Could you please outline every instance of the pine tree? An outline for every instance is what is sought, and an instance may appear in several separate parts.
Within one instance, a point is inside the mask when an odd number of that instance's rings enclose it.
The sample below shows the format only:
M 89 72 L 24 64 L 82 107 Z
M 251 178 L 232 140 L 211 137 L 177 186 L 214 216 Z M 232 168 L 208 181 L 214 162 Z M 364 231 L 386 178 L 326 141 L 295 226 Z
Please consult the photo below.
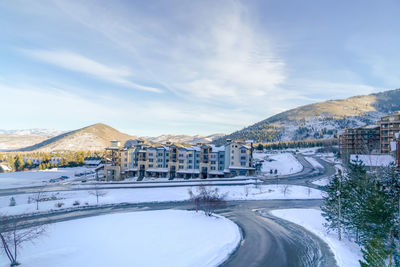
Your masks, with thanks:
M 25 165 L 25 163 L 23 157 L 21 155 L 17 155 L 15 158 L 15 169 L 18 171 L 24 170 L 23 169 Z
M 338 239 L 341 240 L 341 231 L 343 218 L 342 217 L 342 185 L 343 177 L 340 169 L 338 173 L 330 180 L 329 184 L 325 187 L 327 195 L 324 198 L 324 203 L 321 207 L 322 212 L 322 216 L 326 219 L 327 223 L 325 226 L 328 230 L 334 229 L 333 230 L 337 231 L 338 235 Z
M 361 250 L 363 254 L 363 261 L 359 260 L 361 267 L 386 267 L 386 260 L 389 254 L 388 250 L 385 247 L 383 240 L 379 238 L 375 238 L 370 240 L 369 240 Z

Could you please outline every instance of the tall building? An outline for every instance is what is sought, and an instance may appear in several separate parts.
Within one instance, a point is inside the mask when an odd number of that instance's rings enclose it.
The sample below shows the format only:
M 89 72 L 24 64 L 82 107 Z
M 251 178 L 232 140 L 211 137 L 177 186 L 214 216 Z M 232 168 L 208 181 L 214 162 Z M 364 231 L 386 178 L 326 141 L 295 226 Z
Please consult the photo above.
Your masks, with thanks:
M 391 150 L 390 143 L 394 141 L 395 141 L 395 133 L 396 133 L 400 131 L 400 111 L 397 112 L 387 116 L 382 117 L 379 123 L 380 125 L 380 152 L 386 154 L 391 152 Z
M 376 125 L 368 125 L 370 126 L 365 126 L 357 128 L 350 128 L 345 130 L 339 137 L 339 148 L 342 154 L 375 154 L 380 152 L 380 127 Z

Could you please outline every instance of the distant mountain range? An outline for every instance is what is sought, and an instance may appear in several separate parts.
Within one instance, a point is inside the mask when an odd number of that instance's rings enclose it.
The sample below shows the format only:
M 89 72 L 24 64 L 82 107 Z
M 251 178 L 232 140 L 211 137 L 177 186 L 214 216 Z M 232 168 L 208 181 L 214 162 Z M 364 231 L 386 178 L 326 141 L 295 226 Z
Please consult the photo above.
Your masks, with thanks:
M 168 142 L 177 143 L 187 143 L 191 144 L 202 143 L 208 143 L 224 135 L 218 134 L 206 136 L 194 135 L 196 136 L 182 135 L 163 135 L 156 137 L 142 137 L 132 136 L 121 132 L 105 124 L 99 123 L 76 130 L 67 132 L 63 132 L 52 130 L 39 129 L 25 130 L 14 130 L 10 131 L 0 130 L 0 150 L 27 151 L 46 151 L 44 152 L 71 150 L 69 151 L 90 150 L 102 150 L 109 145 L 111 140 L 119 140 L 123 145 L 127 140 L 139 138 L 150 143 L 164 143 Z
M 263 142 L 293 140 L 301 140 L 313 138 L 319 138 L 324 139 L 333 138 L 345 128 L 372 124 L 384 116 L 400 109 L 400 89 L 362 96 L 357 96 L 344 99 L 327 101 L 303 106 L 280 113 L 229 135 L 217 134 L 207 136 L 171 135 L 163 135 L 156 137 L 142 137 L 132 136 L 121 132 L 107 125 L 100 123 L 76 130 L 68 132 L 41 129 L 6 131 L 0 129 L 0 150 L 10 149 L 22 151 L 101 150 L 109 145 L 110 140 L 119 140 L 122 144 L 128 140 L 141 138 L 147 142 L 158 143 L 187 143 L 191 144 L 202 143 L 208 143 L 223 144 L 227 139 L 240 140 L 246 140 L 251 139 L 257 142 Z
M 344 99 L 327 101 L 303 106 L 280 113 L 238 131 L 234 132 L 216 140 L 215 143 L 220 144 L 224 143 L 226 139 L 239 140 L 246 140 L 251 139 L 257 142 L 264 142 L 294 140 L 301 140 L 313 138 L 317 138 L 326 139 L 334 137 L 345 128 L 362 126 L 368 124 L 372 124 L 379 120 L 382 116 L 392 113 L 400 109 L 400 89 L 397 89 L 374 94 L 352 97 Z

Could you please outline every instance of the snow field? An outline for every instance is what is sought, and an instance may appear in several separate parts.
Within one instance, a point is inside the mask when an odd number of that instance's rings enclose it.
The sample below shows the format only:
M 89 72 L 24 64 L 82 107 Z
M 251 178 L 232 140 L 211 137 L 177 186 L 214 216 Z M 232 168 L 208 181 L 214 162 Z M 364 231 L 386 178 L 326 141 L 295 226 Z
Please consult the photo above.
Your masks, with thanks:
M 241 236 L 238 226 L 231 221 L 221 216 L 214 216 L 208 217 L 201 212 L 172 210 L 164 210 L 160 211 L 151 211 L 104 215 L 62 222 L 49 225 L 48 232 L 33 244 L 27 244 L 20 252 L 19 260 L 23 266 L 35 267 L 52 266 L 62 267 L 79 266 L 95 266 L 99 267 L 120 266 L 171 266 L 175 267 L 186 266 L 217 266 L 226 260 L 239 244 Z M 5 256 L 1 255 L 2 262 L 1 267 L 9 266 L 5 260 Z
M 77 178 L 82 178 L 85 176 L 79 177 L 75 177 L 75 174 L 93 170 L 94 169 L 83 167 L 74 167 L 72 168 L 54 168 L 49 170 L 16 172 L 0 173 L 0 187 L 1 189 L 21 187 L 36 186 L 45 185 L 49 184 L 49 180 L 52 179 L 58 178 L 61 176 L 67 176 L 70 178 L 64 182 L 70 182 Z
M 331 232 L 327 233 L 323 225 L 327 222 L 322 216 L 320 210 L 312 209 L 282 209 L 280 210 L 274 210 L 270 213 L 275 216 L 297 224 L 301 226 L 320 237 L 323 241 L 327 243 L 334 254 L 336 260 L 339 267 L 358 267 L 360 266 L 358 261 L 363 258 L 360 249 L 358 245 L 344 238 L 340 242 L 337 238 L 337 233 Z
M 277 175 L 285 175 L 297 173 L 302 171 L 303 167 L 301 163 L 296 159 L 292 153 L 267 154 L 265 153 L 254 153 L 254 159 L 264 160 L 261 171 L 266 174 L 270 174 L 270 170 L 274 171 L 277 170 Z M 275 175 L 275 173 L 272 174 Z
M 229 201 L 240 200 L 257 200 L 280 199 L 322 199 L 322 192 L 318 190 L 302 186 L 288 185 L 245 185 L 243 186 L 233 185 L 231 186 L 212 186 L 212 188 L 218 188 L 220 195 L 225 195 L 225 199 Z M 99 198 L 99 205 L 106 204 L 131 203 L 160 202 L 177 201 L 184 201 L 189 200 L 188 190 L 190 189 L 196 193 L 198 187 L 194 186 L 187 187 L 157 188 L 117 189 L 105 189 L 101 191 L 107 192 L 107 195 Z M 66 208 L 77 207 L 72 204 L 76 201 L 80 201 L 80 206 L 92 205 L 96 205 L 96 197 L 89 194 L 89 190 L 77 190 L 75 191 L 65 191 L 46 193 L 46 197 L 55 196 L 57 200 L 44 201 L 39 203 L 39 212 L 64 209 Z M 16 206 L 9 206 L 11 196 L 4 197 L 0 197 L 0 214 L 14 215 L 37 212 L 36 207 L 36 203 L 32 202 L 28 204 L 28 198 L 36 194 L 20 194 L 13 196 L 16 202 Z M 56 207 L 56 203 L 64 203 L 61 208 Z

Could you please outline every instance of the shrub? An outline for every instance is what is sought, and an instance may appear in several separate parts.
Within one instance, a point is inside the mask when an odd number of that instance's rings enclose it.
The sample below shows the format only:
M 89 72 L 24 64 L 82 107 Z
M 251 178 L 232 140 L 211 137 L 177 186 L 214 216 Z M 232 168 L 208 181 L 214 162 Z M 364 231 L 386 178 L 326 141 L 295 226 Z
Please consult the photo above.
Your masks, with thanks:
M 54 205 L 58 208 L 60 208 L 65 204 L 63 202 L 59 202 Z

